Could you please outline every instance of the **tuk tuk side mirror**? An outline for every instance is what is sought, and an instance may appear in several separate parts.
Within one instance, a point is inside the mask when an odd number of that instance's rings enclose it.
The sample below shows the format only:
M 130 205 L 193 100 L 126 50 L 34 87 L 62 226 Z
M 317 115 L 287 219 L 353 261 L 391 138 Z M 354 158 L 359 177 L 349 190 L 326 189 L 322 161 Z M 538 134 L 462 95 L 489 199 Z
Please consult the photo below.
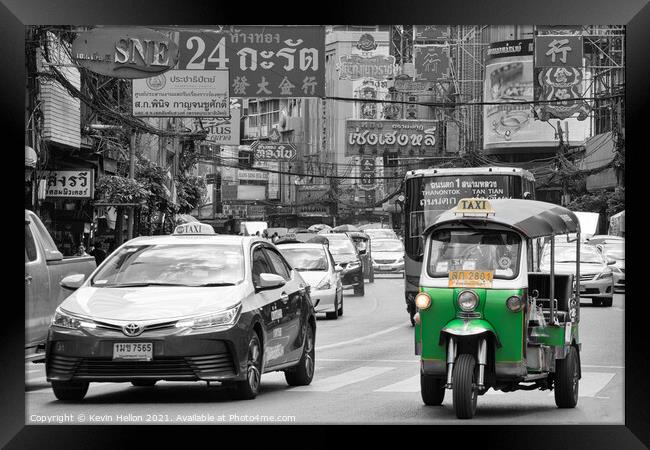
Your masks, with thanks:
M 536 299 L 539 297 L 539 291 L 537 289 L 533 289 L 530 294 L 531 298 Z
M 74 275 L 69 275 L 63 278 L 60 282 L 60 286 L 66 289 L 73 290 L 77 289 L 84 283 L 85 279 L 85 274 L 72 274 Z

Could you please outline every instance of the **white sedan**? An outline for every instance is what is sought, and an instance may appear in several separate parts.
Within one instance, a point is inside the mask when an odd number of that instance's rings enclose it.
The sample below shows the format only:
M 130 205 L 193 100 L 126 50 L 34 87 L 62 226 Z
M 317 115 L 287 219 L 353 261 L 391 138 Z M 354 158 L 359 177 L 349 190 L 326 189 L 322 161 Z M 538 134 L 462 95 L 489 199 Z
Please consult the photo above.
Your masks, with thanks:
M 340 275 L 332 256 L 325 245 L 316 243 L 287 243 L 276 246 L 291 265 L 311 287 L 311 298 L 316 312 L 326 312 L 327 319 L 336 319 L 343 314 L 343 289 Z

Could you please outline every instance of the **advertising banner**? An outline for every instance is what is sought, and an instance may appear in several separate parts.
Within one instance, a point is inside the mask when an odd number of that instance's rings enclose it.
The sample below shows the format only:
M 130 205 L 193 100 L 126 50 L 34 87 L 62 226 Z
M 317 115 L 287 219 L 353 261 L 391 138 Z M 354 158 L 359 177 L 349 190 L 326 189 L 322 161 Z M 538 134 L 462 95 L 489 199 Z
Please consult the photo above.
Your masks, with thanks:
M 298 204 L 308 203 L 321 202 L 330 200 L 328 193 L 330 190 L 330 185 L 302 185 L 298 187 L 297 198 Z
M 407 155 L 412 151 L 418 154 L 432 154 L 441 150 L 441 143 L 439 122 L 431 120 L 346 120 L 346 143 L 345 156 L 357 156 L 361 154 L 376 154 L 381 155 L 386 151 L 390 150 L 401 155 Z
M 343 55 L 339 57 L 339 63 L 338 67 L 339 73 L 339 79 L 357 80 L 363 78 L 371 78 L 379 80 L 383 80 L 388 78 L 392 78 L 396 73 L 395 57 L 386 55 L 364 56 L 355 54 Z
M 210 118 L 230 116 L 230 106 L 228 86 L 228 72 L 223 70 L 203 71 L 173 70 L 166 73 L 143 79 L 133 80 L 133 115 L 139 117 L 205 117 Z
M 415 92 L 425 92 L 431 87 L 431 83 L 426 81 L 415 81 L 408 78 L 396 78 L 394 84 L 394 89 L 398 92 L 404 92 L 408 93 Z
M 546 121 L 552 118 L 561 119 L 565 119 L 578 113 L 577 120 L 584 120 L 589 116 L 590 107 L 584 100 L 580 100 L 583 94 L 583 72 L 582 68 L 570 67 L 545 67 L 537 70 L 537 79 L 539 83 L 540 91 L 538 99 L 544 101 L 552 101 L 561 100 L 556 103 L 549 103 L 541 104 L 535 108 L 540 120 Z
M 440 25 L 413 25 L 414 35 L 414 40 L 442 40 L 449 39 L 451 34 L 450 26 Z
M 230 75 L 229 80 L 230 94 L 234 97 L 276 98 L 287 97 L 323 97 L 325 93 L 324 55 L 325 51 L 325 26 L 238 26 L 219 26 L 213 31 L 180 31 L 179 36 L 179 69 L 196 70 L 206 70 L 229 69 Z
M 492 43 L 488 52 L 489 57 L 485 69 L 484 102 L 489 103 L 484 106 L 484 149 L 493 149 L 513 147 L 543 147 L 556 146 L 559 142 L 555 136 L 555 130 L 547 123 L 535 118 L 533 112 L 534 89 L 533 82 L 533 58 L 531 40 Z M 582 144 L 589 131 L 589 126 L 586 121 L 580 122 L 575 119 L 567 119 L 564 127 L 569 127 L 569 144 L 576 145 Z
M 193 123 L 195 131 L 206 130 L 208 133 L 205 141 L 213 144 L 224 145 L 240 145 L 240 128 L 241 108 L 232 108 L 230 111 L 231 118 L 196 118 Z
M 45 177 L 47 181 L 46 197 L 81 198 L 93 198 L 94 194 L 94 173 L 93 169 L 83 169 L 81 170 L 65 170 L 44 172 Z
M 266 200 L 266 185 L 244 185 L 240 184 L 238 187 L 237 200 Z
M 420 46 L 414 46 L 414 63 L 416 76 L 416 80 L 427 81 L 435 81 L 450 77 L 450 64 L 449 47 L 445 45 L 422 45 Z
M 297 148 L 291 143 L 269 142 L 254 141 L 249 148 L 254 152 L 254 161 L 291 161 L 295 159 L 297 154 Z

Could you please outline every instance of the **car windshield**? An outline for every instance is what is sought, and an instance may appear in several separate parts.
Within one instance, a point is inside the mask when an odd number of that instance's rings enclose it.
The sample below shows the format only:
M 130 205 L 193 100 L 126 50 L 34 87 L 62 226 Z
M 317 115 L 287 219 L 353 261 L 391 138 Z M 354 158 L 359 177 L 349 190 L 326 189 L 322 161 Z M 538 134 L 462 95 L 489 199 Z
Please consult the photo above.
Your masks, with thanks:
M 288 261 L 295 270 L 302 271 L 326 271 L 328 268 L 327 256 L 325 252 L 324 248 L 285 248 L 279 247 L 282 254 Z
M 403 252 L 404 250 L 402 242 L 398 240 L 377 240 L 372 242 L 372 250 L 375 252 Z
M 447 277 L 450 271 L 475 270 L 493 272 L 494 278 L 513 279 L 518 275 L 521 239 L 514 232 L 490 230 L 473 231 L 469 230 L 441 230 L 433 234 L 431 238 L 428 272 L 431 277 Z
M 576 250 L 576 245 L 566 246 L 556 246 L 555 251 L 555 263 L 574 263 L 577 261 Z M 589 245 L 582 245 L 580 249 L 580 263 L 592 263 L 603 264 L 603 257 L 596 248 Z M 542 255 L 542 265 L 550 265 L 550 245 L 546 245 Z
M 355 247 L 351 240 L 347 238 L 335 239 L 337 238 L 329 238 L 329 249 L 332 254 L 355 254 Z
M 391 230 L 385 230 L 379 229 L 377 230 L 365 230 L 364 232 L 374 239 L 381 238 L 393 238 L 397 235 Z
M 216 244 L 202 245 L 156 244 L 152 245 L 131 245 L 123 247 L 110 256 L 106 264 L 92 279 L 92 287 L 117 287 L 159 285 L 194 286 L 209 286 L 232 285 L 241 281 L 244 273 L 242 248 L 237 245 L 220 245 Z

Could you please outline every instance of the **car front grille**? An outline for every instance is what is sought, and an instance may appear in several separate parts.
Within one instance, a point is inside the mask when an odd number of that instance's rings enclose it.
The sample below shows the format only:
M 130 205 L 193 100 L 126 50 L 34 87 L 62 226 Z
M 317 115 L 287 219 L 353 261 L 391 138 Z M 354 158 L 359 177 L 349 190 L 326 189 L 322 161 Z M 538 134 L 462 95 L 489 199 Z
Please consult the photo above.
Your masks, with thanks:
M 187 357 L 156 358 L 151 361 L 116 361 L 110 358 L 78 358 L 59 355 L 50 355 L 48 376 L 60 376 L 76 378 L 109 379 L 126 379 L 142 377 L 159 377 L 163 379 L 195 379 L 201 377 L 217 377 L 235 375 L 236 369 L 230 351 L 219 354 Z
M 593 274 L 581 274 L 580 276 L 580 280 L 583 281 L 591 281 L 596 276 Z
M 378 264 L 392 264 L 396 262 L 396 260 L 392 259 L 374 259 L 374 262 Z

